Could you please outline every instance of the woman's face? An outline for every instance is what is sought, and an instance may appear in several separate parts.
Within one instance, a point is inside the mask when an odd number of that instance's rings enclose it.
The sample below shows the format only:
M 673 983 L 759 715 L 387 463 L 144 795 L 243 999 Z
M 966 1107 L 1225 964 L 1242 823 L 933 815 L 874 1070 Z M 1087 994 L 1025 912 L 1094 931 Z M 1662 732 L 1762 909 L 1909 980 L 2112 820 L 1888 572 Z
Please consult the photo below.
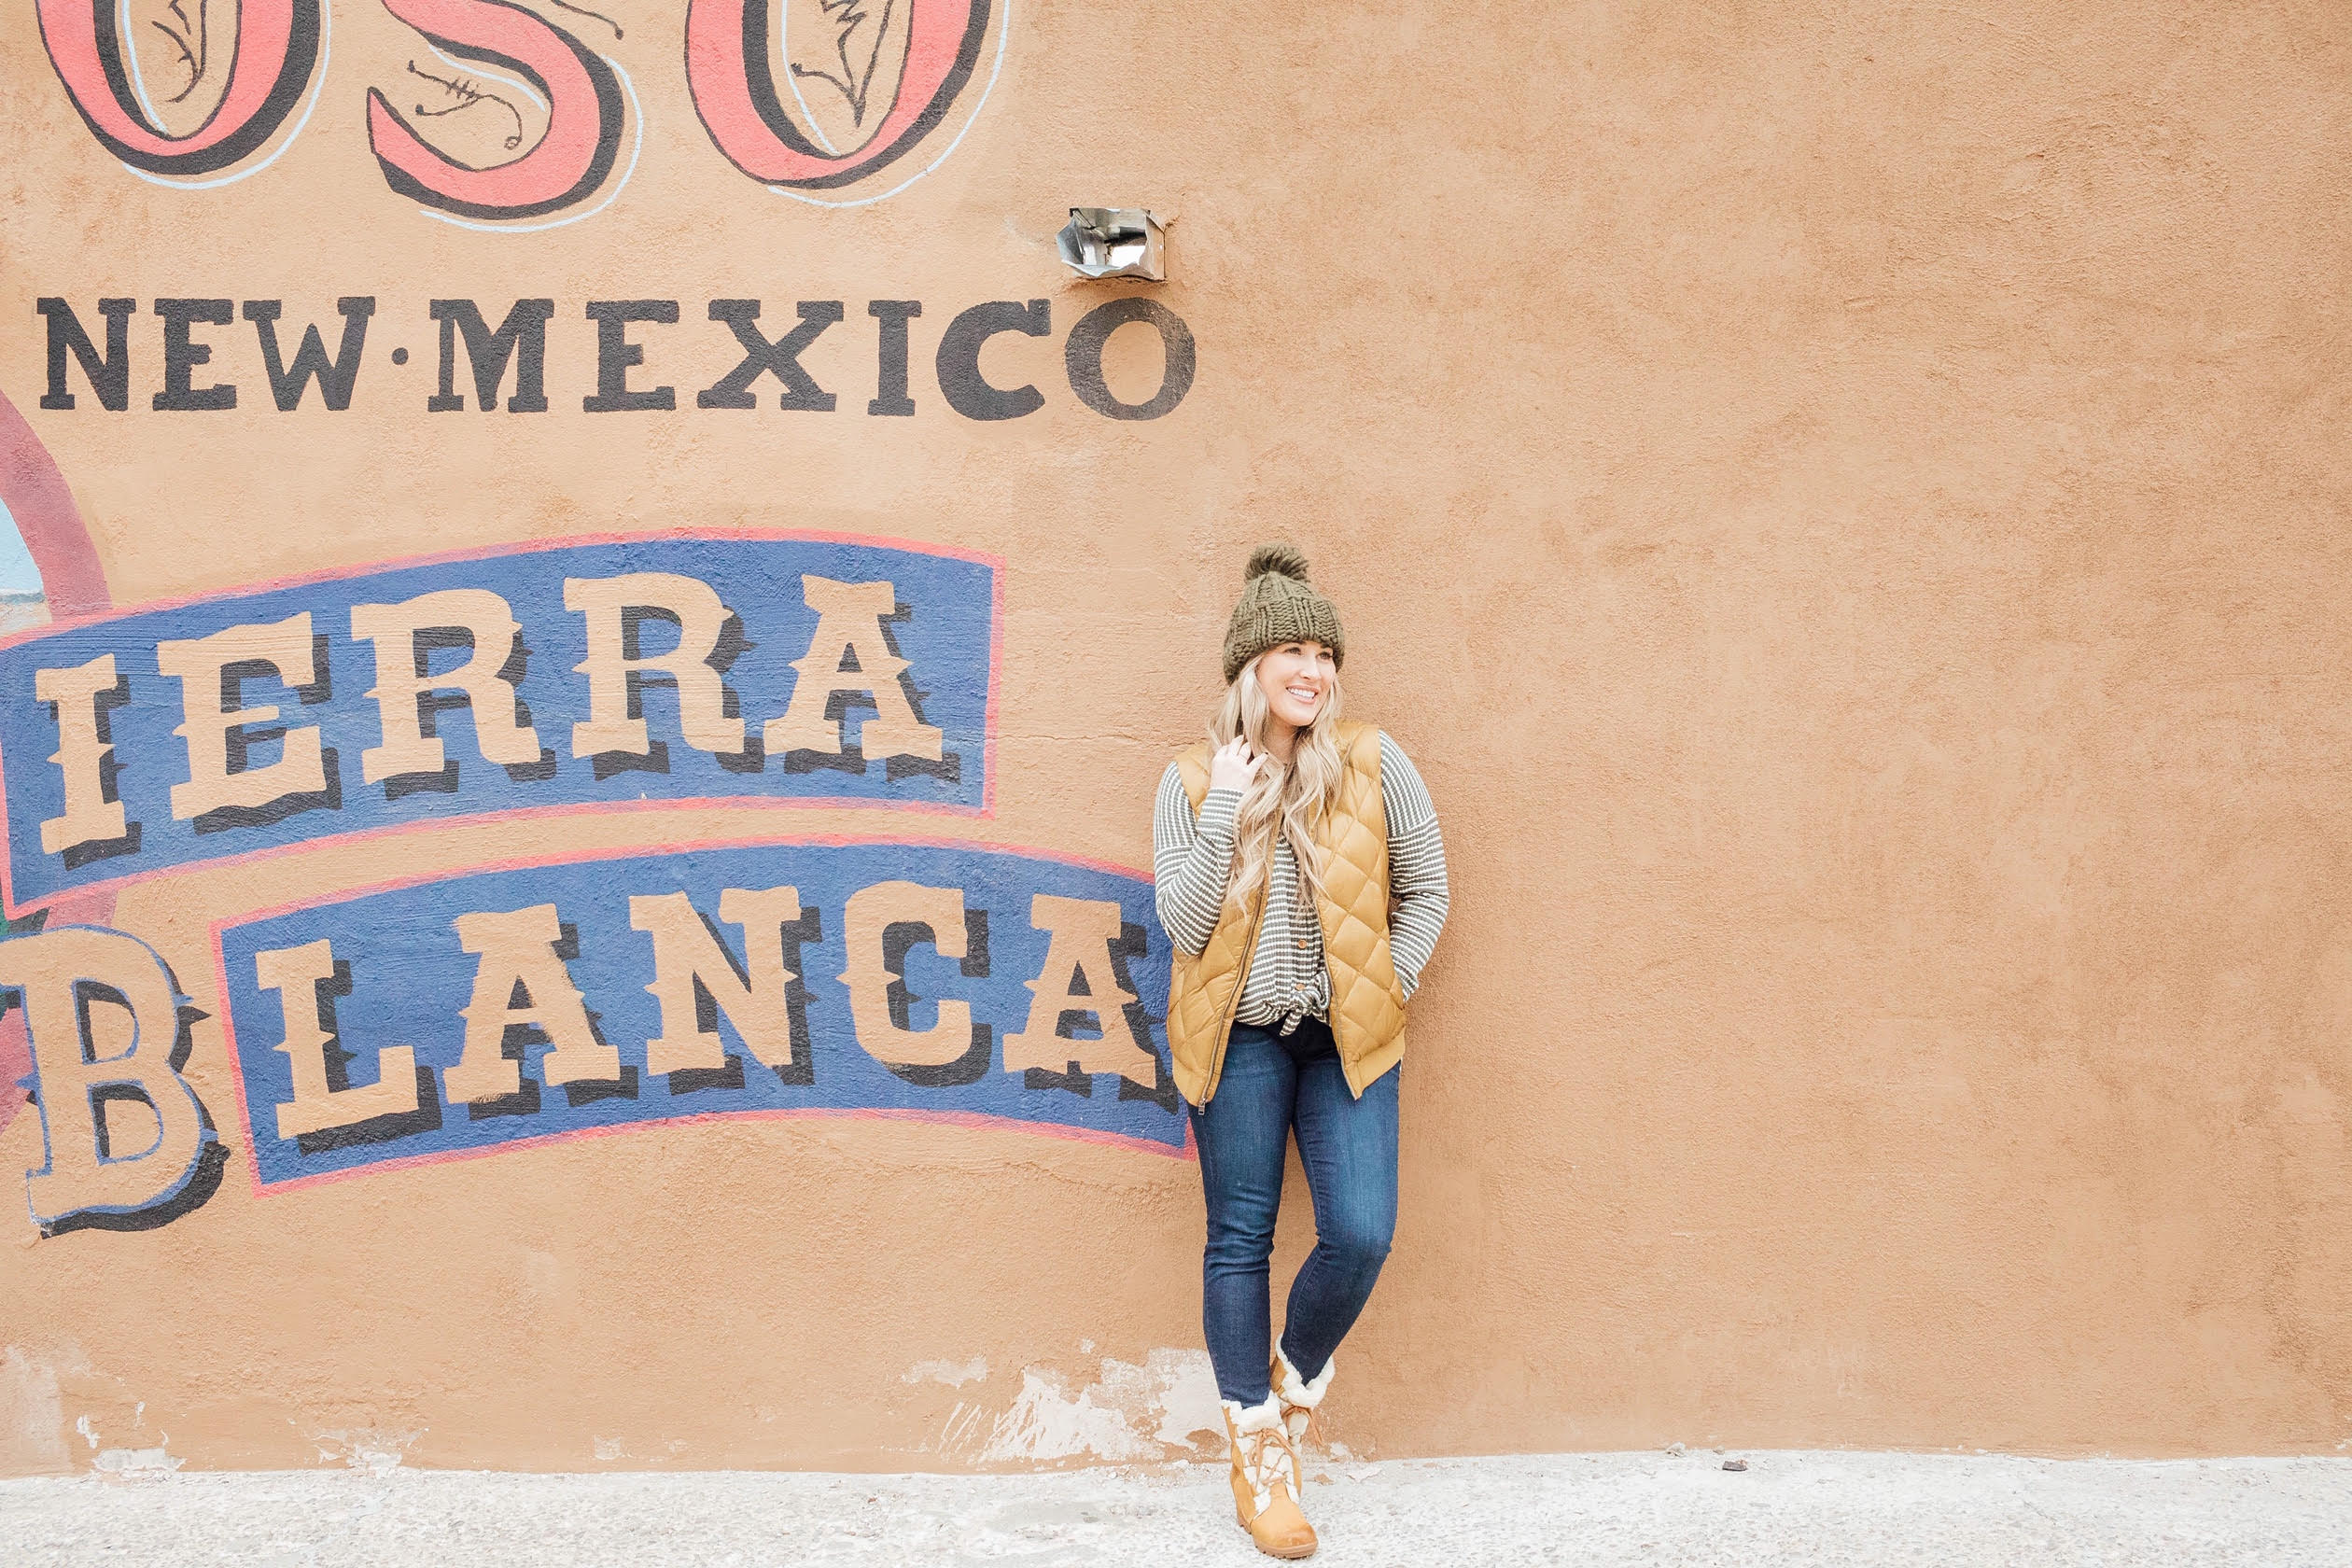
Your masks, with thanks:
M 1255 676 L 1274 717 L 1293 726 L 1303 729 L 1313 721 L 1326 702 L 1337 664 L 1331 650 L 1313 640 L 1281 644 L 1261 655 Z

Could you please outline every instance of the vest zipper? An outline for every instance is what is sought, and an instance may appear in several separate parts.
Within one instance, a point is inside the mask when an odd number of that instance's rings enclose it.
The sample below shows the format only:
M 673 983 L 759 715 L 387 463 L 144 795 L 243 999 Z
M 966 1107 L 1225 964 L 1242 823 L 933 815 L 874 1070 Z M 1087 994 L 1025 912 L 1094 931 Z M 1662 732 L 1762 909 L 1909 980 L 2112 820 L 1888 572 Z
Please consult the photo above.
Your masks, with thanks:
M 1267 899 L 1262 890 L 1246 930 L 1231 1001 L 1224 1011 L 1217 1045 L 1203 1095 L 1203 1106 L 1211 1099 L 1221 1081 L 1223 1064 L 1229 1043 L 1230 1032 L 1246 987 L 1250 967 L 1253 961 L 1256 938 L 1263 920 Z
M 1323 961 L 1326 974 L 1326 987 L 1330 994 L 1326 1006 L 1326 1025 L 1333 1037 L 1335 1051 L 1342 1064 L 1343 1078 L 1349 1085 L 1352 1096 L 1360 1099 L 1361 1091 L 1354 1084 L 1353 1065 L 1350 1060 L 1341 1036 L 1339 998 L 1336 979 L 1331 973 L 1330 950 L 1332 945 L 1330 932 L 1322 931 L 1323 920 L 1322 901 L 1318 898 L 1316 915 L 1324 950 Z

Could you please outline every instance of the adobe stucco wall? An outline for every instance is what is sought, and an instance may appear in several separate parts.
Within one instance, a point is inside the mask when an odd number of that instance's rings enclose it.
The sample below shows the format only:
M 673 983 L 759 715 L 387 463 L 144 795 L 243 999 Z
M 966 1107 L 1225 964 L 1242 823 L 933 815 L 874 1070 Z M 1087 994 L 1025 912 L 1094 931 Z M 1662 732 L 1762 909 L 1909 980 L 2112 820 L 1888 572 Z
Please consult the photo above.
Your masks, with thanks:
M 1455 913 L 1413 1015 L 1398 1250 L 1342 1362 L 1332 1430 L 1359 1452 L 1540 1450 L 1686 1440 L 2149 1453 L 2332 1451 L 2352 1436 L 2352 798 L 2346 797 L 2352 16 L 2337 6 L 1094 6 L 1015 0 L 968 16 L 973 68 L 896 160 L 794 201 L 762 187 L 819 166 L 729 98 L 724 0 L 701 0 L 703 91 L 689 99 L 684 5 L 533 6 L 627 91 L 542 109 L 444 40 L 551 38 L 486 2 L 338 0 L 249 149 L 109 151 L 66 91 L 106 91 L 90 0 L 1 8 L 0 492 L 41 573 L 48 626 L 0 651 L 0 727 L 15 928 L 0 1084 L 42 1068 L 41 1104 L 0 1104 L 0 1175 L 49 1170 L 0 1246 L 0 1474 L 153 1462 L 259 1468 L 394 1452 L 428 1465 L 942 1467 L 1177 1456 L 1212 1421 L 1197 1344 L 1198 1184 L 1148 1055 L 1166 940 L 1142 925 L 1150 789 L 1212 699 L 1215 648 L 1249 544 L 1294 538 L 1349 618 L 1349 710 L 1384 722 L 1421 764 L 1446 823 Z M 511 609 L 542 767 L 501 772 L 465 707 L 437 710 L 455 776 L 362 777 L 393 707 L 349 611 L 463 589 Z M 695 738 L 659 683 L 640 693 L 644 745 L 571 744 L 591 691 L 681 632 L 602 635 L 560 586 L 644 572 L 707 583 L 748 640 Z M 809 925 L 749 981 L 691 1081 L 654 1069 L 656 947 L 626 901 L 680 894 L 670 986 L 699 931 L 743 955 L 760 922 L 718 900 L 791 885 Z M 845 678 L 801 579 L 875 582 L 936 746 L 854 744 L 856 703 L 779 728 L 796 681 Z M 1107 418 L 1072 388 L 1068 340 L 1091 309 L 1152 299 L 1190 333 L 1195 379 L 1156 418 Z M 454 412 L 430 412 L 444 300 L 547 301 L 543 412 L 481 412 L 458 337 Z M 806 301 L 843 302 L 798 359 L 833 410 L 697 407 L 744 354 L 708 302 L 750 298 L 772 342 Z M 1175 213 L 1166 285 L 1077 283 L 1050 244 L 1073 202 Z M 248 301 L 279 301 L 282 351 L 371 296 L 347 408 L 276 407 Z M 284 709 L 208 774 L 193 751 L 219 665 L 299 613 L 327 670 L 236 664 L 232 703 Z M 133 0 L 140 86 L 175 136 L 221 91 L 231 6 L 211 0 L 205 81 Z M 598 412 L 598 301 L 676 301 L 678 319 L 616 325 L 679 407 Z M 175 1075 L 167 990 L 120 1071 L 167 1106 L 90 1105 L 156 959 L 82 924 L 151 947 L 195 1009 Z M 368 89 L 459 161 L 539 163 L 404 191 L 371 149 Z M 158 409 L 175 300 L 236 301 L 184 388 L 235 385 L 234 409 Z M 509 977 L 558 963 L 585 1001 L 529 990 L 544 1041 L 498 1057 Z M 68 311 L 102 365 L 113 298 L 130 299 L 119 412 L 61 337 Z M 1111 397 L 1145 403 L 1163 351 L 1135 325 L 1104 350 Z M 882 39 L 883 77 L 964 48 L 921 9 Z M 995 301 L 1043 330 L 941 357 L 959 315 Z M 232 780 L 299 752 L 309 725 L 332 790 Z M 906 301 L 908 413 L 889 415 L 888 301 Z M 561 935 L 455 923 L 552 903 Z M 326 959 L 266 990 L 261 958 L 319 940 Z M 245 0 L 247 26 L 302 32 L 301 0 Z M 1127 1003 L 1117 1017 L 1031 1001 L 1053 987 Z M 1066 1042 L 1081 1078 L 1006 1070 Z M 1303 1201 L 1285 1218 L 1278 1282 L 1310 1239 Z M 857 666 L 887 655 L 869 603 Z

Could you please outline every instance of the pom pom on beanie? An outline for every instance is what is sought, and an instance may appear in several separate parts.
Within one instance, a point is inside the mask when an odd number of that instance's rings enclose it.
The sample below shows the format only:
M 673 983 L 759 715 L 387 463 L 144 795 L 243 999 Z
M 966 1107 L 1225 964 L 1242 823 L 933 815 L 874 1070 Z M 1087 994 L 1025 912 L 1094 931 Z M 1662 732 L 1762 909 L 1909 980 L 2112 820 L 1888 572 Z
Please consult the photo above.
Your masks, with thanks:
M 1245 566 L 1243 575 L 1246 583 L 1269 573 L 1277 573 L 1303 583 L 1309 581 L 1308 562 L 1302 551 L 1287 543 L 1277 542 L 1261 545 L 1252 552 Z

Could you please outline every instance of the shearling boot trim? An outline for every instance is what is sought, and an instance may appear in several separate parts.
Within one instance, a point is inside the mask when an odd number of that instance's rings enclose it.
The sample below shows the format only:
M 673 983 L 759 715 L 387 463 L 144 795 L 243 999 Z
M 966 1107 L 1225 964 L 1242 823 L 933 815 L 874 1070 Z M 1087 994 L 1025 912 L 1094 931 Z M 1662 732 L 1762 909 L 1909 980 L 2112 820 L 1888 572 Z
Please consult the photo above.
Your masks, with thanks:
M 1275 1349 L 1276 1377 L 1274 1380 L 1274 1395 L 1282 1403 L 1291 1407 L 1312 1410 L 1319 1407 L 1329 1388 L 1336 1367 L 1336 1356 L 1327 1361 L 1319 1374 L 1311 1380 L 1302 1379 L 1278 1343 Z
M 1281 1420 L 1281 1402 L 1279 1394 L 1270 1393 L 1266 1401 L 1256 1407 L 1245 1407 L 1232 1400 L 1222 1401 L 1223 1407 L 1237 1433 L 1244 1434 L 1272 1429 L 1280 1426 Z

